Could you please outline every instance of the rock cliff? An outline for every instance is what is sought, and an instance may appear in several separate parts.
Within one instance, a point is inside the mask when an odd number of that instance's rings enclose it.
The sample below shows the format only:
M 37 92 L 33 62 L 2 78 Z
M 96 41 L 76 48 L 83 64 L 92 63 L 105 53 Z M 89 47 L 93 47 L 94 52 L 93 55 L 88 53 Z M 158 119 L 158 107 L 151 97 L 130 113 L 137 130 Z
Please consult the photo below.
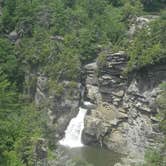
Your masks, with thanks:
M 159 84 L 166 78 L 166 66 L 161 63 L 157 65 L 152 65 L 137 71 L 134 71 L 128 75 L 124 74 L 124 71 L 128 62 L 128 57 L 123 51 L 116 53 L 104 52 L 104 62 L 99 61 L 88 64 L 84 67 L 84 78 L 82 83 L 73 83 L 70 81 L 63 81 L 59 84 L 63 85 L 63 90 L 57 93 L 57 91 L 53 86 L 56 82 L 52 81 L 50 87 L 50 78 L 41 74 L 36 74 L 37 78 L 35 79 L 36 83 L 33 89 L 35 89 L 34 98 L 36 104 L 39 110 L 45 110 L 49 118 L 49 122 L 48 127 L 50 127 L 49 140 L 51 144 L 55 144 L 62 137 L 67 126 L 72 117 L 76 115 L 82 99 L 83 97 L 95 105 L 90 110 L 85 119 L 85 126 L 82 138 L 84 143 L 88 145 L 98 144 L 100 146 L 104 146 L 111 150 L 128 155 L 132 158 L 137 158 L 143 161 L 144 153 L 148 147 L 157 147 L 161 145 L 157 141 L 162 138 L 163 136 L 159 129 L 159 120 L 155 117 L 159 110 L 156 100 L 160 94 Z
M 166 67 L 164 64 L 160 64 L 139 70 L 132 73 L 128 75 L 123 74 L 128 61 L 127 55 L 123 52 L 119 52 L 117 53 L 105 53 L 106 55 L 104 61 L 104 63 L 96 62 L 86 65 L 85 68 L 87 76 L 85 81 L 86 91 L 86 97 L 93 103 L 97 105 L 97 109 L 92 111 L 91 110 L 91 114 L 86 116 L 85 122 L 85 126 L 83 134 L 83 140 L 85 144 L 99 144 L 117 152 L 124 154 L 130 155 L 132 157 L 136 157 L 142 160 L 146 149 L 150 146 L 158 146 L 157 139 L 162 137 L 162 134 L 159 129 L 159 120 L 155 117 L 159 110 L 156 101 L 157 98 L 160 94 L 160 90 L 159 85 L 166 77 Z
M 73 82 L 69 81 L 63 81 L 59 83 L 61 86 L 61 90 L 57 90 L 58 88 L 53 86 L 57 86 L 57 82 L 53 81 L 52 80 L 50 85 L 50 79 L 44 75 L 38 74 L 36 84 L 35 100 L 36 106 L 37 106 L 39 111 L 41 110 L 46 112 L 47 113 L 48 121 L 48 138 L 51 143 L 52 144 L 56 144 L 59 139 L 64 135 L 64 132 L 71 118 L 77 114 L 79 105 L 80 105 L 81 93 L 82 89 L 80 83 Z

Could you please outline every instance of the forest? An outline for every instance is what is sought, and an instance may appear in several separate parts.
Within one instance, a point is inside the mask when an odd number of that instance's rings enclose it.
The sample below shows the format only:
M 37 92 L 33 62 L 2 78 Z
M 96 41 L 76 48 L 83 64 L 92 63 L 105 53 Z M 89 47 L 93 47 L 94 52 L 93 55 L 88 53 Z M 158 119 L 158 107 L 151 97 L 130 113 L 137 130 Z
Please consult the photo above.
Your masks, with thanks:
M 36 140 L 41 137 L 47 138 L 47 118 L 44 112 L 40 112 L 36 107 L 34 101 L 34 93 L 36 77 L 34 76 L 30 82 L 26 82 L 26 76 L 28 71 L 37 71 L 56 81 L 55 90 L 59 93 L 64 90 L 61 81 L 68 79 L 74 83 L 81 79 L 81 71 L 83 66 L 89 62 L 93 62 L 98 57 L 99 64 L 104 65 L 105 58 L 102 52 L 109 49 L 113 52 L 120 50 L 127 52 L 129 59 L 128 65 L 124 73 L 128 74 L 133 71 L 159 63 L 166 63 L 166 9 L 166 0 L 71 0 L 0 0 L 0 165 L 5 166 L 30 166 L 34 165 L 33 153 Z M 128 33 L 127 33 L 135 18 L 141 16 L 147 15 L 155 15 L 158 17 L 153 21 L 151 21 L 148 28 L 143 28 L 136 33 L 131 40 Z M 164 83 L 161 87 L 163 89 L 163 97 L 159 100 L 164 118 L 161 123 L 161 129 L 166 135 L 166 107 L 164 97 L 166 94 L 166 87 Z M 151 152 L 146 156 L 150 166 L 160 166 L 155 164 L 162 160 L 163 156 L 155 152 Z M 52 150 L 50 145 L 49 149 Z

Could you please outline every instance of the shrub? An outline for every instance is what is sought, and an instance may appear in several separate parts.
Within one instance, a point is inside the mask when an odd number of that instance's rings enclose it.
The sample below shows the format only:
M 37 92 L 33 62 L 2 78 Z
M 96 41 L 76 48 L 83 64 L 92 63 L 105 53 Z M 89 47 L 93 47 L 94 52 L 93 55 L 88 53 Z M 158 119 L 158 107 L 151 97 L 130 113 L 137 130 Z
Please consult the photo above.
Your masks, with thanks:
M 166 30 L 165 32 L 166 21 L 162 19 L 160 19 L 151 23 L 151 25 L 149 25 L 149 28 L 146 28 L 137 33 L 136 37 L 133 40 L 131 44 L 128 48 L 128 49 L 130 60 L 128 64 L 128 71 L 132 71 L 134 69 L 138 69 L 147 65 L 152 64 L 159 63 L 157 62 L 164 61 L 166 58 L 165 39 Z

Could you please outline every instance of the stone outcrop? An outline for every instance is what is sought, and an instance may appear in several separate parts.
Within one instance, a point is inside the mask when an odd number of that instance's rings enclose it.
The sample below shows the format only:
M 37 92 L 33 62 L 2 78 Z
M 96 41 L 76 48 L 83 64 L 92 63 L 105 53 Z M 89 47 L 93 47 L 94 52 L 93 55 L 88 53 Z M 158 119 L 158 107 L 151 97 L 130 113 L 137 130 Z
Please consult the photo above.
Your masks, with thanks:
M 99 63 L 95 64 L 95 63 L 85 66 L 87 76 L 86 80 L 86 84 L 87 98 L 92 102 L 97 105 L 97 109 L 91 112 L 91 114 L 86 116 L 85 122 L 85 126 L 83 134 L 83 140 L 85 144 L 99 144 L 117 152 L 129 155 L 132 157 L 136 157 L 143 160 L 144 153 L 146 148 L 150 146 L 159 146 L 156 142 L 157 139 L 162 137 L 162 134 L 159 130 L 159 124 L 156 115 L 159 111 L 158 107 L 156 103 L 156 99 L 160 92 L 159 84 L 166 78 L 166 66 L 163 64 L 159 64 L 154 66 L 150 66 L 139 71 L 136 71 L 128 75 L 124 75 L 123 72 L 126 66 L 128 59 L 124 52 L 120 52 L 112 54 L 108 52 L 105 60 L 105 64 L 103 66 L 99 66 Z M 98 70 L 98 77 L 97 73 Z M 93 91 L 94 93 L 90 92 Z
M 133 37 L 133 35 L 141 29 L 146 28 L 148 28 L 148 24 L 152 21 L 153 21 L 159 17 L 155 15 L 146 15 L 148 16 L 143 16 L 137 17 L 132 19 L 130 24 L 132 25 L 129 27 L 128 35 L 129 37 Z
M 64 81 L 63 83 L 63 87 L 64 87 L 63 91 L 60 95 L 60 96 L 55 94 L 57 93 L 52 91 L 49 97 L 48 96 L 49 113 L 51 116 L 52 122 L 53 124 L 56 123 L 56 137 L 59 138 L 58 134 L 63 135 L 66 128 L 69 122 L 78 112 L 78 108 L 80 104 L 81 84 L 77 83 L 74 87 L 71 86 L 69 81 Z
M 36 89 L 35 98 L 35 102 L 37 106 L 41 106 L 42 101 L 44 103 L 46 100 L 46 98 L 48 94 L 47 90 L 48 92 L 48 78 L 44 76 L 38 76 L 37 78 L 37 82 L 36 86 L 37 84 Z
M 101 96 L 100 96 L 98 84 L 97 69 L 97 63 L 95 62 L 92 63 L 85 66 L 86 74 L 87 78 L 86 76 L 85 84 L 86 92 L 85 92 L 87 99 L 94 103 L 96 103 L 100 101 L 101 100 Z
M 9 39 L 13 42 L 14 42 L 19 38 L 19 34 L 15 31 L 14 31 L 10 32 L 10 34 L 8 36 Z
M 53 81 L 52 82 L 50 86 L 50 81 L 47 77 L 42 75 L 38 75 L 37 80 L 36 86 L 35 101 L 36 105 L 38 108 L 38 110 L 44 110 L 47 112 L 49 120 L 47 121 L 49 122 L 48 126 L 49 126 L 52 133 L 52 137 L 50 141 L 53 141 L 54 143 L 61 138 L 71 118 L 77 114 L 79 105 L 80 105 L 81 84 L 79 83 L 73 83 L 69 81 L 62 81 L 60 84 L 62 89 L 60 89 L 59 93 L 55 87 L 53 86 L 57 84 L 57 83 Z

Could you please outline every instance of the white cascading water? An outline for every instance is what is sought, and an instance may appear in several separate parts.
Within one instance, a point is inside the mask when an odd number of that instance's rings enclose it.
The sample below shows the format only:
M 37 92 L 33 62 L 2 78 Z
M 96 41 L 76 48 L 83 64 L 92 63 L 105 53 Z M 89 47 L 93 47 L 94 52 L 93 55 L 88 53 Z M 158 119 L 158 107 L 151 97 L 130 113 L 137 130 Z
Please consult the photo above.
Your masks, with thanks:
M 65 132 L 65 137 L 61 140 L 59 142 L 61 145 L 68 146 L 72 148 L 77 147 L 82 147 L 83 145 L 83 143 L 81 141 L 82 132 L 84 128 L 84 119 L 87 112 L 87 109 L 81 108 L 80 106 L 79 111 L 79 112 L 77 116 L 72 119 L 71 120 Z

